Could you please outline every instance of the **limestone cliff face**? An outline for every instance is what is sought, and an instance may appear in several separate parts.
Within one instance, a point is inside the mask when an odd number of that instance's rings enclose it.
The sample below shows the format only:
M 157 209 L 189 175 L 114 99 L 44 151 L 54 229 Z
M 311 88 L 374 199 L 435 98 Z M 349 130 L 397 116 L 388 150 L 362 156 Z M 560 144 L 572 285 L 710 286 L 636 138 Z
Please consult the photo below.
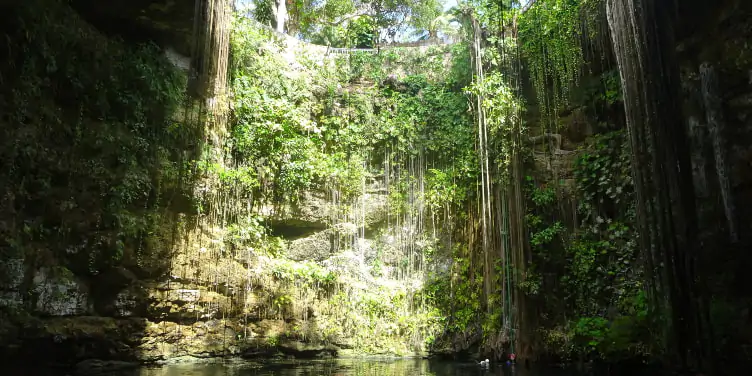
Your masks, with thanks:
M 105 3 L 93 0 L 74 0 L 69 3 L 90 23 L 102 31 L 133 41 L 153 41 L 164 47 L 170 46 L 183 56 L 190 56 L 191 50 L 191 36 L 193 31 L 194 15 L 197 0 L 160 0 L 156 1 L 144 0 L 116 0 Z
M 403 258 L 396 254 L 391 258 L 378 255 L 386 246 L 381 234 L 396 229 L 376 228 L 368 232 L 376 237 L 364 237 L 364 223 L 335 222 L 320 216 L 321 200 L 301 201 L 299 207 L 276 219 L 276 226 L 298 226 L 301 217 L 318 226 L 302 236 L 284 237 L 275 256 L 249 248 L 241 249 L 230 245 L 227 227 L 202 227 L 184 232 L 185 241 L 174 253 L 169 274 L 156 280 L 140 279 L 125 269 L 109 272 L 97 280 L 97 285 L 79 279 L 63 267 L 36 270 L 32 283 L 35 300 L 29 325 L 38 329 L 19 337 L 7 337 L 18 345 L 15 351 L 32 351 L 23 344 L 42 344 L 52 349 L 65 346 L 73 356 L 67 362 L 96 358 L 122 360 L 159 361 L 186 356 L 194 357 L 271 355 L 279 352 L 301 356 L 315 356 L 356 353 L 410 354 L 426 350 L 406 342 L 406 335 L 418 335 L 410 321 L 419 321 L 393 303 L 394 299 L 403 299 L 411 294 L 397 274 L 387 271 L 399 269 Z M 21 309 L 25 303 L 17 291 L 23 276 L 23 259 L 12 260 L 11 282 L 2 286 L 2 305 Z M 379 224 L 384 214 L 384 195 L 369 193 L 360 200 L 368 203 L 359 214 Z M 109 353 L 87 351 L 90 346 L 109 348 Z M 392 321 L 391 312 L 404 317 L 401 324 Z M 382 260 L 376 270 L 374 260 Z
M 423 339 L 430 336 L 439 319 L 415 302 L 424 274 L 410 268 L 415 265 L 423 269 L 417 250 L 425 245 L 410 226 L 389 220 L 388 189 L 373 177 L 363 183 L 366 191 L 344 203 L 334 200 L 333 192 L 314 187 L 285 204 L 264 204 L 232 221 L 226 221 L 222 210 L 230 211 L 251 205 L 243 199 L 229 198 L 215 175 L 206 177 L 189 188 L 194 192 L 168 191 L 167 227 L 141 246 L 153 252 L 141 252 L 126 245 L 119 263 L 101 268 L 91 268 L 87 260 L 39 259 L 53 252 L 29 251 L 3 259 L 0 287 L 0 356 L 21 359 L 43 351 L 57 354 L 50 362 L 73 363 L 92 358 L 154 362 L 182 357 L 251 356 L 290 354 L 297 356 L 323 356 L 353 353 L 404 355 L 426 352 Z M 215 148 L 209 158 L 219 165 L 226 162 L 220 151 L 226 133 L 210 124 L 206 130 L 207 143 Z M 280 35 L 285 41 L 287 54 L 313 56 L 322 53 L 321 48 L 307 46 Z M 190 70 L 189 59 L 171 43 L 163 51 L 176 68 Z M 214 209 L 204 212 L 195 208 L 190 195 L 209 201 Z M 187 107 L 172 116 L 174 121 L 185 121 L 195 109 Z M 72 255 L 88 244 L 67 244 Z
M 750 108 L 752 101 L 752 46 L 749 42 L 752 5 L 745 1 L 726 0 L 715 2 L 685 1 L 678 7 L 677 46 L 678 62 L 681 68 L 681 82 L 684 122 L 689 130 L 695 182 L 698 200 L 706 220 L 702 227 L 713 233 L 720 231 L 727 232 L 728 239 L 739 239 L 740 233 L 749 231 L 750 205 L 750 153 L 748 140 L 752 131 Z M 533 147 L 535 170 L 546 179 L 552 179 L 552 175 L 568 181 L 578 150 L 596 130 L 623 128 L 623 103 L 619 101 L 610 103 L 600 110 L 607 121 L 593 114 L 593 107 L 604 106 L 586 94 L 593 85 L 602 85 L 598 76 L 616 68 L 607 34 L 605 42 L 591 42 L 590 73 L 585 75 L 572 95 L 570 107 L 560 109 L 557 134 L 548 134 L 533 103 L 528 109 L 527 122 L 533 124 L 529 142 Z M 532 98 L 534 94 L 532 87 L 525 87 L 525 96 Z M 717 216 L 726 218 L 719 223 Z
M 38 353 L 53 354 L 48 361 L 69 363 L 91 358 L 137 361 L 163 361 L 180 357 L 251 356 L 282 354 L 305 356 L 364 353 L 375 354 L 415 354 L 427 351 L 422 340 L 432 335 L 439 319 L 426 310 L 406 308 L 420 305 L 417 292 L 427 269 L 445 272 L 450 261 L 437 258 L 429 265 L 420 255 L 425 234 L 417 234 L 413 224 L 390 221 L 387 188 L 377 181 L 369 181 L 365 192 L 345 205 L 334 201 L 330 192 L 315 189 L 302 193 L 295 204 L 265 205 L 257 209 L 258 223 L 268 228 L 276 240 L 224 223 L 216 213 L 198 214 L 177 197 L 168 212 L 174 219 L 173 244 L 165 240 L 152 258 L 138 261 L 135 252 L 126 252 L 126 262 L 90 277 L 76 274 L 56 260 L 41 264 L 21 255 L 2 259 L 0 283 L 0 357 L 38 357 Z M 709 238 L 715 236 L 750 233 L 752 202 L 752 59 L 748 5 L 730 0 L 717 17 L 706 21 L 721 33 L 720 44 L 713 33 L 685 31 L 679 47 L 686 98 L 686 114 L 696 146 L 693 150 L 696 185 Z M 92 23 L 117 35 L 129 34 L 133 40 L 153 40 L 159 43 L 173 63 L 181 69 L 188 68 L 194 1 L 110 2 L 75 0 L 71 4 Z M 558 138 L 538 132 L 528 141 L 537 146 L 534 160 L 537 169 L 548 179 L 561 179 L 571 188 L 571 168 L 577 147 L 592 133 L 598 122 L 581 107 L 570 109 L 560 121 L 562 130 Z M 307 46 L 282 35 L 289 55 L 323 56 L 325 48 Z M 208 191 L 219 194 L 213 182 L 197 184 L 195 196 Z M 206 132 L 212 146 L 222 146 L 222 132 Z M 555 145 L 552 156 L 539 145 Z M 739 317 L 744 329 L 750 327 L 748 317 Z M 234 205 L 246 204 L 225 198 Z M 715 163 L 723 155 L 725 163 Z M 740 294 L 747 288 L 740 284 Z
M 295 205 L 263 206 L 242 224 L 225 222 L 216 211 L 204 213 L 194 207 L 190 195 L 225 200 L 226 205 L 245 206 L 247 202 L 227 199 L 215 180 L 206 179 L 189 188 L 195 192 L 184 192 L 168 186 L 160 213 L 165 220 L 145 244 L 110 243 L 122 247 L 118 262 L 101 268 L 90 267 L 94 259 L 65 258 L 92 244 L 64 244 L 71 249 L 57 251 L 57 244 L 34 243 L 22 253 L 0 254 L 0 357 L 12 359 L 37 358 L 39 352 L 54 354 L 49 362 L 73 363 L 90 358 L 133 361 L 162 361 L 178 357 L 247 356 L 286 354 L 309 356 L 352 353 L 387 354 L 411 354 L 425 351 L 422 339 L 428 336 L 439 318 L 410 309 L 422 274 L 411 275 L 404 266 L 417 264 L 405 250 L 415 248 L 415 240 L 389 240 L 393 238 L 408 239 L 401 227 L 387 226 L 387 193 L 378 183 L 350 203 L 333 203 L 328 192 L 312 190 L 301 194 Z M 123 2 L 108 3 L 73 1 L 76 13 L 101 30 L 84 29 L 97 38 L 123 37 L 127 43 L 153 41 L 179 70 L 190 69 L 190 29 L 193 23 L 193 1 Z M 283 39 L 289 55 L 323 56 L 326 48 L 306 46 L 285 36 L 276 36 Z M 193 136 L 220 150 L 226 134 L 213 123 Z M 174 121 L 190 120 L 195 108 L 209 105 L 200 103 L 188 106 L 172 116 Z M 221 153 L 214 153 L 212 162 L 223 163 Z M 262 227 L 271 233 L 250 231 Z M 186 150 L 168 150 L 178 155 Z M 77 25 L 84 24 L 76 15 Z M 162 175 L 178 172 L 165 170 Z M 7 230 L 5 221 L 0 229 Z
M 752 153 L 750 149 L 752 133 L 752 45 L 749 41 L 752 34 L 752 2 L 729 0 L 716 2 L 686 1 L 678 3 L 677 56 L 681 74 L 680 80 L 683 122 L 688 128 L 695 191 L 699 217 L 700 258 L 697 272 L 710 281 L 707 292 L 713 299 L 713 304 L 728 310 L 728 317 L 712 319 L 725 338 L 743 338 L 741 346 L 750 348 L 752 322 L 748 308 L 749 290 L 743 277 L 752 260 L 747 251 L 752 243 L 750 236 L 752 212 Z M 616 67 L 607 34 L 606 42 L 592 48 L 589 64 L 590 73 L 583 76 L 571 99 L 572 108 L 560 109 L 556 138 L 543 134 L 551 127 L 533 125 L 531 142 L 535 138 L 534 165 L 527 171 L 548 184 L 565 183 L 564 193 L 574 193 L 571 176 L 573 159 L 583 150 L 587 153 L 588 138 L 593 134 L 624 128 L 623 102 L 618 100 L 605 106 L 587 93 L 593 81 L 602 86 L 599 76 Z M 577 195 L 564 196 L 568 202 L 558 209 L 573 227 L 578 225 Z M 529 106 L 528 124 L 542 124 L 533 106 Z M 527 98 L 533 98 L 532 88 L 526 88 Z M 739 277 L 729 282 L 731 271 Z M 600 112 L 594 116 L 594 107 Z M 730 290 L 721 286 L 734 286 Z M 739 347 L 736 343 L 728 349 Z

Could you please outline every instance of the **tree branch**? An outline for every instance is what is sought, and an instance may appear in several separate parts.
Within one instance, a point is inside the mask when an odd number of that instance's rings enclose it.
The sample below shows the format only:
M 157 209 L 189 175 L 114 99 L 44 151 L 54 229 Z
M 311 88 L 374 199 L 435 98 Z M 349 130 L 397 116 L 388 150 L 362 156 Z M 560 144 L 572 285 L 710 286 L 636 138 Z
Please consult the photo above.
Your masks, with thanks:
M 521 9 L 520 13 L 523 14 L 529 10 L 537 1 L 538 0 L 529 0 L 529 2 Z
M 347 15 L 345 16 L 341 19 L 337 21 L 331 22 L 322 22 L 324 23 L 331 26 L 338 26 L 346 21 L 347 21 L 354 18 L 362 16 L 372 16 L 368 13 L 355 13 L 357 14 Z

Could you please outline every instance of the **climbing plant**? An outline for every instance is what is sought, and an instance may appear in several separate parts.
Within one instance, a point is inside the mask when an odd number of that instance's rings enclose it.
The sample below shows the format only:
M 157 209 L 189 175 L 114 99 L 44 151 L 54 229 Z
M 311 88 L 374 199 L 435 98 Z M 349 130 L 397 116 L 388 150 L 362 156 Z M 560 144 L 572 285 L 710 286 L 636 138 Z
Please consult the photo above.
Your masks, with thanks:
M 582 34 L 581 17 L 584 0 L 539 0 L 524 13 L 519 16 L 518 24 L 520 48 L 529 67 L 542 119 L 546 122 L 554 120 L 557 112 L 567 105 L 570 93 L 577 84 L 584 64 L 581 43 Z
M 523 104 L 516 94 L 514 88 L 510 87 L 503 74 L 499 71 L 494 71 L 484 77 L 482 81 L 475 82 L 469 89 L 470 94 L 481 96 L 483 100 L 482 106 L 489 129 L 489 147 L 493 152 L 496 167 L 503 172 L 502 177 L 506 178 L 511 166 L 511 158 L 520 146 L 518 141 L 525 136 L 525 129 L 522 125 Z

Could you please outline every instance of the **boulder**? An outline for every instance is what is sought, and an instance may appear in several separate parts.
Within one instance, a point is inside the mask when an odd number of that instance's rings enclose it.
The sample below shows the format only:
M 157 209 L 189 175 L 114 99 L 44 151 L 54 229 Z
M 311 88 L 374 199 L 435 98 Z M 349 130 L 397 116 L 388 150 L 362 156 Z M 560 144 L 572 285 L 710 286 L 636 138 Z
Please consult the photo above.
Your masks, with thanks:
M 312 261 L 320 261 L 324 260 L 332 254 L 332 240 L 333 232 L 329 230 L 324 231 L 318 232 L 308 237 L 294 240 L 289 243 L 285 254 L 287 258 L 297 261 L 307 260 Z

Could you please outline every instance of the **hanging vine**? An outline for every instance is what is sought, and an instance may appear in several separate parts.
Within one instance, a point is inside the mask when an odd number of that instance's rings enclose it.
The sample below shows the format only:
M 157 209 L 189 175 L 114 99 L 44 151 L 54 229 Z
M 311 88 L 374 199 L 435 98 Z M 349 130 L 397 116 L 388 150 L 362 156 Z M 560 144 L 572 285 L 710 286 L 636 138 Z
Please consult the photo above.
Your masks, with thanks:
M 581 43 L 583 32 L 581 17 L 583 8 L 588 2 L 577 0 L 539 0 L 519 17 L 518 24 L 519 39 L 523 57 L 527 60 L 531 77 L 536 93 L 541 119 L 548 124 L 555 124 L 556 115 L 560 109 L 568 105 L 571 90 L 578 84 L 582 68 L 584 64 Z

